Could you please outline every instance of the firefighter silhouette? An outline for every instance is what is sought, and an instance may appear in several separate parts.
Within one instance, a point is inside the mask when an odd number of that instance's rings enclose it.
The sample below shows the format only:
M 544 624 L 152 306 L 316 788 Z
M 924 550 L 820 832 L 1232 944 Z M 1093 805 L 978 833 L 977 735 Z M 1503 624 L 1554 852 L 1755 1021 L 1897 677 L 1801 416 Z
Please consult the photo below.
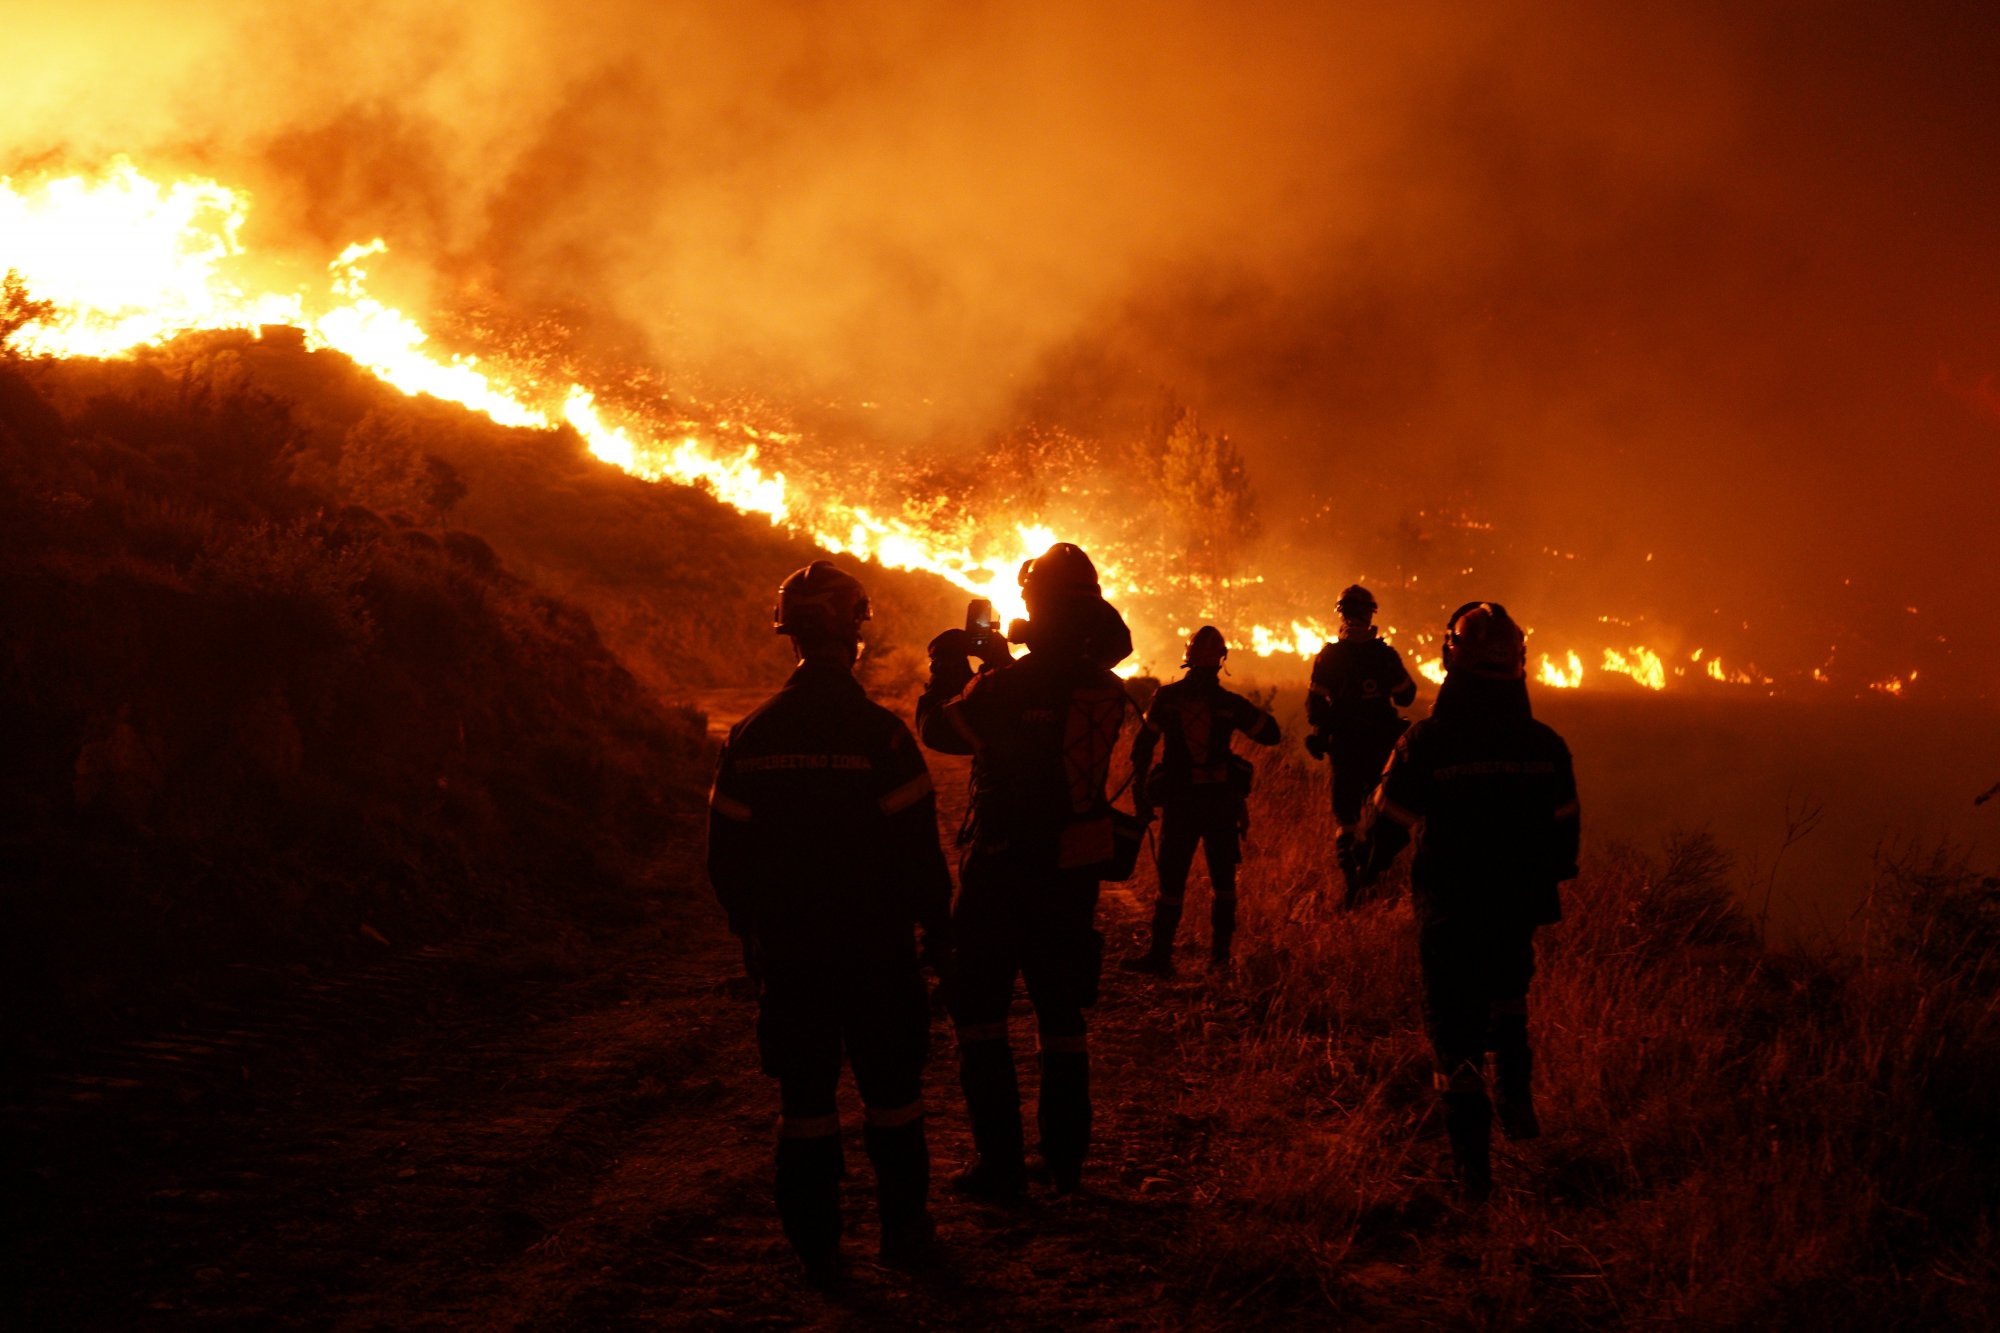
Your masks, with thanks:
M 1105 779 L 1130 701 L 1110 668 L 1131 653 L 1130 635 L 1120 615 L 1102 598 L 1094 566 L 1081 548 L 1062 542 L 1022 566 L 1020 580 L 1029 616 L 1009 630 L 1029 651 L 1014 661 L 1003 643 L 978 643 L 963 630 L 948 630 L 930 644 L 931 679 L 916 709 L 923 742 L 939 751 L 974 755 L 972 793 L 953 924 L 960 965 L 950 999 L 976 1156 L 953 1183 L 962 1192 L 989 1197 L 1017 1196 L 1027 1184 L 1021 1115 L 1007 1020 L 1017 974 L 1024 980 L 1038 1027 L 1041 1077 L 1037 1118 L 1042 1159 L 1058 1192 L 1077 1189 L 1090 1142 L 1092 1117 L 1085 1012 L 1097 999 L 1103 940 L 1093 925 L 1096 902 L 1114 839 Z M 975 675 L 967 654 L 981 658 Z
M 1408 724 L 1396 711 L 1413 703 L 1417 688 L 1396 649 L 1381 639 L 1372 622 L 1378 604 L 1370 591 L 1357 583 L 1344 590 L 1335 606 L 1341 621 L 1335 642 L 1326 644 L 1313 663 L 1308 699 L 1308 719 L 1314 733 L 1305 742 L 1311 755 L 1329 760 L 1336 860 L 1344 882 L 1343 907 L 1353 908 L 1361 892 L 1353 852 L 1355 834 L 1361 812 L 1399 735 Z
M 778 1079 L 781 1109 L 774 1194 L 784 1232 L 816 1285 L 839 1275 L 839 1183 L 844 1171 L 835 1095 L 844 1051 L 865 1107 L 864 1145 L 875 1170 L 884 1261 L 920 1260 L 933 1239 L 921 1080 L 928 1042 L 929 1010 L 914 934 L 921 927 L 925 956 L 941 974 L 948 972 L 950 876 L 938 838 L 934 794 L 923 755 L 900 718 L 871 702 L 851 674 L 869 605 L 861 583 L 823 560 L 787 577 L 779 591 L 774 627 L 792 640 L 801 662 L 779 692 L 733 727 L 719 757 L 710 806 L 708 868 L 713 887 L 744 950 L 746 970 L 760 987 L 757 1035 L 764 1072 Z
M 1239 842 L 1252 770 L 1249 762 L 1232 753 L 1231 738 L 1239 731 L 1258 745 L 1275 745 L 1281 736 L 1275 719 L 1247 699 L 1222 687 L 1219 677 L 1228 645 L 1214 626 L 1203 626 L 1188 641 L 1183 679 L 1160 688 L 1133 743 L 1132 761 L 1141 808 L 1160 810 L 1159 893 L 1152 916 L 1150 949 L 1123 962 L 1126 970 L 1170 974 L 1173 942 L 1182 914 L 1186 884 L 1197 847 L 1204 848 L 1213 893 L 1211 909 L 1211 965 L 1220 968 L 1228 965 L 1235 926 Z M 1165 740 L 1159 768 L 1153 768 L 1154 750 Z
M 1533 719 L 1524 675 L 1524 636 L 1502 605 L 1479 601 L 1459 608 L 1448 621 L 1444 652 L 1446 676 L 1430 715 L 1401 736 L 1364 816 L 1359 854 L 1362 877 L 1371 881 L 1413 835 L 1416 842 L 1410 877 L 1418 930 L 1425 1019 L 1458 1180 L 1469 1199 L 1483 1199 L 1490 1191 L 1490 1130 L 1493 1112 L 1482 1065 L 1487 1051 L 1494 1055 L 1493 1091 L 1503 1132 L 1512 1140 L 1539 1134 L 1531 1090 L 1532 1058 L 1527 1026 L 1527 994 L 1534 967 L 1533 932 L 1560 919 L 1558 884 L 1577 875 L 1579 814 L 1570 753 L 1557 733 Z

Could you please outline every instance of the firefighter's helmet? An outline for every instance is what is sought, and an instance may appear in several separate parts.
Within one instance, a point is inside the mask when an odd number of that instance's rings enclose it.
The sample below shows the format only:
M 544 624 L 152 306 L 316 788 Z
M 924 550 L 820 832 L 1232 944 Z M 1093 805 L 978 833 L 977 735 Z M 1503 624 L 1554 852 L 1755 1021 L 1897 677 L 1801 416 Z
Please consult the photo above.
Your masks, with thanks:
M 1471 602 L 1460 607 L 1448 620 L 1443 650 L 1443 662 L 1447 674 L 1463 671 L 1476 676 L 1504 680 L 1523 680 L 1525 672 L 1525 635 L 1502 605 L 1490 602 Z
M 1188 643 L 1183 666 L 1194 668 L 1219 668 L 1228 652 L 1226 641 L 1220 630 L 1211 625 L 1204 625 L 1193 634 Z
M 869 600 L 861 582 L 825 560 L 818 560 L 788 576 L 780 586 L 774 614 L 774 629 L 778 634 L 807 639 L 858 639 L 861 624 L 870 618 Z
M 1062 542 L 1053 545 L 1041 555 L 1022 562 L 1017 580 L 1026 598 L 1075 592 L 1100 592 L 1097 572 L 1087 553 L 1072 543 Z
M 1357 583 L 1343 590 L 1336 603 L 1336 610 L 1343 619 L 1362 621 L 1371 620 L 1378 608 L 1376 597 L 1365 587 Z

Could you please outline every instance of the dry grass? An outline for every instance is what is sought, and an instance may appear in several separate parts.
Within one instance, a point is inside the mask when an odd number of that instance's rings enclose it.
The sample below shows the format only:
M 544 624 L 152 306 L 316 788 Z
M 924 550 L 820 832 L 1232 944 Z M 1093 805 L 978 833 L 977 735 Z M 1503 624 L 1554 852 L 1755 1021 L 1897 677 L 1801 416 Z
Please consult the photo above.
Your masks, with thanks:
M 1460 1208 L 1445 1180 L 1447 1149 L 1431 1118 L 1428 1053 L 1418 1011 L 1412 923 L 1402 889 L 1350 916 L 1321 909 L 1330 839 L 1321 775 L 1278 758 L 1265 765 L 1243 886 L 1242 963 L 1232 985 L 1175 987 L 1164 1001 L 1192 1077 L 1182 1112 L 1218 1126 L 1217 1181 L 1187 1227 L 1179 1317 L 1194 1325 L 1281 1324 L 1332 1315 L 1391 1326 L 1568 1327 L 1662 1323 L 1711 1327 L 1991 1327 L 1999 1266 L 1992 1247 L 2000 1192 L 2000 1010 L 1996 1010 L 1994 885 L 1941 857 L 1883 865 L 1863 957 L 1767 954 L 1737 904 L 1728 861 L 1701 835 L 1672 839 L 1662 855 L 1600 849 L 1566 895 L 1566 922 L 1542 932 L 1532 1004 L 1544 1138 L 1496 1148 L 1497 1199 L 1481 1211 Z

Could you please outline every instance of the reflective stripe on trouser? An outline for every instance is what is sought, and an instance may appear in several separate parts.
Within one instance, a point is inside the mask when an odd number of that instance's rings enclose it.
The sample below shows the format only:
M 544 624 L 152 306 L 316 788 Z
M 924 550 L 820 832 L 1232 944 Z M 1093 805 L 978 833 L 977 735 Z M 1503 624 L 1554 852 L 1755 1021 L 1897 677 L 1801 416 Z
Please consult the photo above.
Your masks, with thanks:
M 812 1139 L 838 1136 L 840 1132 L 840 1122 L 837 1114 L 818 1116 L 781 1115 L 778 1131 L 780 1139 Z
M 810 1262 L 831 1253 L 837 1247 L 841 1230 L 838 1191 L 842 1168 L 841 1142 L 837 1134 L 806 1137 L 782 1136 L 778 1139 L 774 1194 L 784 1233 L 801 1259 Z
M 875 1171 L 879 1214 L 884 1243 L 889 1246 L 920 1236 L 925 1230 L 930 1168 L 924 1121 L 920 1116 L 892 1127 L 870 1122 L 864 1126 L 865 1149 Z
M 1024 1163 L 1024 1139 L 1020 1113 L 1018 1085 L 1012 1054 L 1005 1037 L 969 1040 L 962 1030 L 959 1048 L 959 1080 L 965 1098 L 976 1152 L 983 1161 L 991 1162 L 997 1170 L 1018 1172 Z
M 866 1125 L 884 1129 L 893 1129 L 922 1119 L 925 1113 L 923 1102 L 919 1099 L 898 1107 L 882 1107 L 870 1106 L 865 1108 Z

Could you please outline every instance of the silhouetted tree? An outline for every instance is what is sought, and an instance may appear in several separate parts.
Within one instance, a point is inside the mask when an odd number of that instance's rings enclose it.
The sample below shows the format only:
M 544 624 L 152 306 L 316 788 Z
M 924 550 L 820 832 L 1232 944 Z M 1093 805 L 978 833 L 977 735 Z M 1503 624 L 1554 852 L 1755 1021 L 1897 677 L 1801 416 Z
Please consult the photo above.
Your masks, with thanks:
M 52 301 L 33 299 L 18 271 L 10 269 L 0 281 L 0 358 L 12 358 L 19 354 L 12 345 L 12 339 L 23 327 L 53 318 L 56 308 Z
M 1204 430 L 1194 409 L 1181 410 L 1162 444 L 1159 460 L 1159 494 L 1177 540 L 1185 552 L 1191 572 L 1205 580 L 1217 580 L 1233 571 L 1241 549 L 1257 532 L 1255 508 L 1242 455 L 1227 437 Z

